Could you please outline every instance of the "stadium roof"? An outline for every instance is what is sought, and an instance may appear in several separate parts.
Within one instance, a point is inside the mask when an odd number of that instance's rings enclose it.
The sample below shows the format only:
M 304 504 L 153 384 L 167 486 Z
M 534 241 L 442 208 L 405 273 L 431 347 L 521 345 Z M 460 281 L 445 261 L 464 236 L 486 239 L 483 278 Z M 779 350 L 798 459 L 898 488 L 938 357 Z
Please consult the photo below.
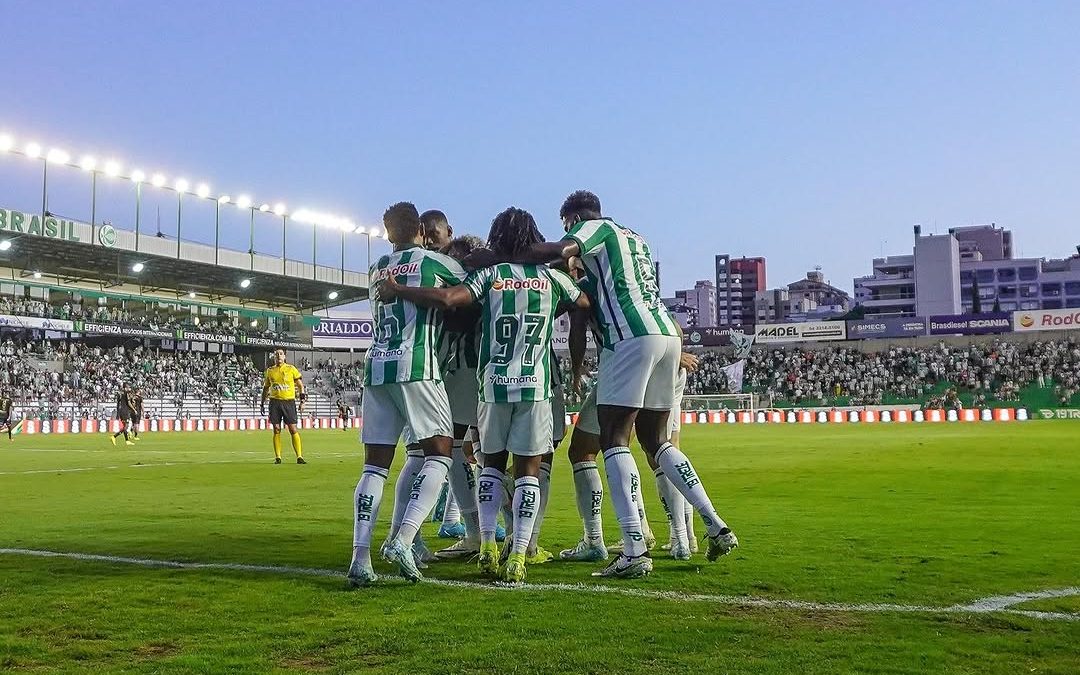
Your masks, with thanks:
M 0 264 L 9 268 L 7 275 L 16 282 L 37 272 L 63 286 L 78 289 L 119 292 L 166 299 L 190 297 L 191 291 L 216 304 L 304 313 L 367 299 L 367 274 L 348 270 L 190 242 L 135 233 L 100 224 L 95 226 L 70 220 L 0 209 Z

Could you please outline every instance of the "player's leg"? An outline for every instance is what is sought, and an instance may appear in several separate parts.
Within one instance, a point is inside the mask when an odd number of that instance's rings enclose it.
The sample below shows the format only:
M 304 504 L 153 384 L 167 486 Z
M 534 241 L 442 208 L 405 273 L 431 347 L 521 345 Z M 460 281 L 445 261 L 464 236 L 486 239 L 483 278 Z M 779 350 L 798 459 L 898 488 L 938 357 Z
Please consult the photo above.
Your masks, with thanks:
M 662 343 L 647 336 L 633 338 L 620 342 L 600 360 L 597 388 L 597 408 L 604 462 L 612 502 L 623 536 L 623 552 L 601 572 L 595 573 L 600 576 L 633 577 L 647 575 L 652 568 L 638 510 L 638 497 L 640 490 L 640 476 L 629 445 L 638 411 L 644 402 L 647 385 L 653 369 L 660 358 Z
M 298 413 L 295 400 L 292 400 L 283 402 L 283 412 L 284 419 L 290 434 L 291 443 L 295 454 L 297 464 L 305 464 L 306 462 L 303 457 L 302 442 L 301 437 L 297 429 L 298 417 Z
M 387 550 L 387 556 L 397 562 L 402 576 L 415 582 L 422 578 L 411 551 L 411 543 L 436 503 L 452 462 L 453 429 L 448 401 L 445 390 L 439 382 L 421 381 L 391 385 L 390 392 L 398 409 L 420 441 L 425 457 L 424 465 L 416 477 L 399 531 Z
M 275 464 L 281 464 L 282 447 L 281 430 L 285 415 L 280 401 L 276 399 L 271 399 L 269 405 L 269 418 L 272 428 L 272 438 Z
M 511 416 L 507 448 L 514 455 L 514 494 L 513 498 L 514 528 L 507 561 L 502 574 L 504 580 L 513 583 L 523 582 L 526 574 L 526 554 L 529 544 L 538 528 L 542 514 L 541 467 L 545 456 L 550 460 L 550 447 L 552 423 L 550 402 L 546 401 L 533 402 L 521 402 L 510 404 Z
M 539 469 L 540 500 L 534 525 L 527 549 L 527 563 L 532 564 L 541 564 L 551 561 L 554 556 L 549 552 L 539 546 L 539 539 L 543 522 L 550 496 L 550 487 L 552 467 L 554 453 L 547 453 L 541 457 Z
M 132 440 L 136 441 L 140 441 L 139 434 L 139 428 L 140 420 L 137 416 L 133 415 L 130 419 L 130 431 Z
M 596 415 L 595 390 L 584 401 L 571 436 L 568 457 L 572 467 L 577 507 L 583 523 L 584 532 L 582 539 L 574 548 L 561 551 L 560 558 L 564 560 L 596 562 L 607 559 L 608 555 L 604 542 L 602 526 L 602 507 L 604 492 L 603 484 L 596 459 L 600 452 L 599 422 Z
M 505 497 L 503 481 L 509 454 L 505 451 L 485 452 L 483 456 L 483 468 L 478 479 L 478 492 L 480 543 L 480 551 L 478 559 L 478 567 L 482 574 L 493 577 L 498 574 L 499 553 L 496 538 L 498 515 L 502 507 Z M 490 437 L 486 449 L 505 444 Z M 482 430 L 485 426 L 485 417 L 490 417 L 481 411 L 480 422 Z M 491 428 L 490 421 L 486 427 Z
M 694 530 L 694 507 L 682 497 L 681 502 L 683 506 L 683 517 L 688 545 L 691 553 L 697 553 L 699 549 Z M 670 436 L 669 441 L 676 447 L 680 447 L 681 429 L 681 392 L 676 390 L 677 402 L 672 412 L 673 418 L 670 422 Z M 685 373 L 680 373 L 680 379 L 684 381 Z
M 476 493 L 476 478 L 473 467 L 466 454 L 464 447 L 466 438 L 469 434 L 470 425 L 454 422 L 454 440 L 452 446 L 452 463 L 449 475 L 450 492 L 460 512 L 464 527 L 460 541 L 436 553 L 439 559 L 451 559 L 475 556 L 479 551 L 480 534 L 479 529 L 479 510 Z M 460 411 L 458 419 L 462 419 Z
M 379 385 L 366 388 L 363 404 L 364 424 L 361 439 L 365 446 L 365 464 L 359 481 L 354 492 L 354 522 L 353 555 L 348 574 L 349 585 L 353 587 L 369 585 L 377 580 L 371 565 L 370 551 L 373 532 L 397 441 L 405 424 L 405 420 L 398 410 L 391 395 L 386 389 L 395 385 Z
M 459 508 L 452 489 L 446 491 L 445 503 L 443 510 L 442 517 L 440 518 L 439 537 L 444 538 L 460 539 L 464 532 L 464 526 L 461 522 L 461 512 Z
M 670 442 L 670 430 L 669 421 L 681 347 L 677 338 L 667 338 L 670 343 L 666 354 L 655 374 L 650 380 L 646 394 L 645 407 L 638 416 L 638 438 L 646 452 L 660 468 L 677 491 L 694 506 L 706 524 L 709 544 L 706 556 L 710 562 L 729 552 L 739 544 L 734 534 L 717 513 L 697 473 L 688 457 Z

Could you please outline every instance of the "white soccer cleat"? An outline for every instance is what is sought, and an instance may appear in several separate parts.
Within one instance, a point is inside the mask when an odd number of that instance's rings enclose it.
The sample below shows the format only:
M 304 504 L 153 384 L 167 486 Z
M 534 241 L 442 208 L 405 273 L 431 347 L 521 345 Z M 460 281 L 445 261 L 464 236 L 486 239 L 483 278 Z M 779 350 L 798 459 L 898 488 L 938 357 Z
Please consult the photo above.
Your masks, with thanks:
M 347 574 L 347 584 L 349 588 L 358 588 L 371 586 L 377 582 L 378 577 L 374 572 L 370 565 L 363 565 L 355 559 L 351 564 Z
M 689 543 L 684 541 L 679 541 L 674 543 L 670 549 L 670 555 L 672 559 L 680 561 L 686 561 L 691 559 L 692 554 L 690 548 Z
M 418 582 L 422 579 L 422 575 L 416 564 L 415 558 L 411 548 L 406 546 L 398 540 L 394 540 L 386 549 L 385 553 L 388 560 L 393 563 L 398 565 L 399 571 L 402 577 L 414 583 Z
M 609 558 L 608 550 L 604 545 L 602 541 L 598 543 L 590 543 L 582 538 L 574 548 L 560 551 L 559 558 L 564 561 L 593 562 L 605 561 Z
M 429 563 L 436 560 L 435 554 L 428 548 L 423 540 L 418 540 L 413 543 L 411 548 L 419 569 L 426 569 Z
M 480 551 L 480 546 L 479 542 L 463 539 L 457 541 L 448 547 L 438 551 L 434 554 L 436 559 L 441 560 L 458 560 L 466 558 L 471 558 L 478 555 Z
M 597 572 L 593 572 L 592 576 L 597 577 L 620 578 L 639 578 L 649 575 L 653 570 L 653 562 L 647 553 L 639 556 L 629 557 L 621 554 L 603 569 Z
M 708 546 L 706 554 L 706 559 L 710 562 L 714 562 L 720 557 L 726 555 L 739 545 L 738 539 L 729 528 L 725 528 L 715 536 L 707 536 Z
M 688 537 L 690 553 L 697 554 L 699 551 L 699 545 L 695 537 L 691 533 Z

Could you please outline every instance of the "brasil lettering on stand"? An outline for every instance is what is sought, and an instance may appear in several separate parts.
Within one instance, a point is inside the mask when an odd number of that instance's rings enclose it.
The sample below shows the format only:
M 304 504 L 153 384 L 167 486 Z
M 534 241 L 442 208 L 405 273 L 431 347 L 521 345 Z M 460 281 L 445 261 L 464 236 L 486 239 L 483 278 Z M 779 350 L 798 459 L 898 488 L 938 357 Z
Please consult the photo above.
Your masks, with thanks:
M 76 231 L 76 221 L 61 219 L 50 216 L 43 217 L 39 214 L 32 214 L 6 209 L 0 209 L 0 230 L 74 242 L 81 242 Z

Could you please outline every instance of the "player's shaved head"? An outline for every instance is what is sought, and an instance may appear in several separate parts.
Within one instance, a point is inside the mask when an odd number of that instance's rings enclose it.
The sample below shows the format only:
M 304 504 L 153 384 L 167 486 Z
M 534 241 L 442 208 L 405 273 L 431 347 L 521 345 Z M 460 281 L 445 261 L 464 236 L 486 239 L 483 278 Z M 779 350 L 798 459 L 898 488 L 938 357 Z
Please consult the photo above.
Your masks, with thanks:
M 418 210 L 415 205 L 409 202 L 399 202 L 391 206 L 384 212 L 383 221 L 389 240 L 396 244 L 406 244 L 414 242 L 422 232 L 422 226 Z
M 427 210 L 420 217 L 425 239 L 425 247 L 434 250 L 443 250 L 450 242 L 453 235 L 453 229 L 444 213 L 438 210 Z
M 601 203 L 597 195 L 589 191 L 583 190 L 577 190 L 567 197 L 559 211 L 560 218 L 568 226 L 580 221 L 597 219 L 602 217 Z
M 488 238 L 488 245 L 495 253 L 507 256 L 512 258 L 534 244 L 545 241 L 543 236 L 537 227 L 534 219 L 527 211 L 514 207 L 510 207 L 497 215 L 492 224 Z

